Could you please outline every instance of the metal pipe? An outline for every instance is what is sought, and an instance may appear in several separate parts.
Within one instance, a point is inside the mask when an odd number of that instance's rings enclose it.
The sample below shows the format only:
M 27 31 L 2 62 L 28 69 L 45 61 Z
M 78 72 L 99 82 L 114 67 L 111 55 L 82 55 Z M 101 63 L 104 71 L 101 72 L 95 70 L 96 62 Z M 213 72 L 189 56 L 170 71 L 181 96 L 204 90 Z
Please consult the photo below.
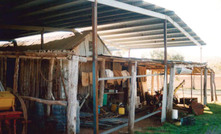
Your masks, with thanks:
M 92 65 L 93 77 L 93 109 L 94 125 L 94 134 L 98 134 L 99 132 L 98 114 L 98 87 L 97 83 L 98 81 L 97 77 L 96 77 L 98 73 L 97 72 L 97 0 L 95 0 L 93 4 L 92 2 L 92 33 L 93 49 L 93 61 Z
M 133 76 L 124 76 L 120 77 L 110 77 L 102 78 L 98 78 L 98 81 L 107 80 L 114 80 L 121 79 L 125 79 L 125 78 L 129 79 Z M 163 74 L 149 74 L 145 75 L 137 75 L 136 78 L 147 77 L 148 76 L 152 76 L 165 75 Z
M 101 133 L 102 134 L 106 134 L 113 133 L 113 132 L 118 130 L 124 127 L 128 126 L 128 123 L 124 123 L 126 124 L 123 124 L 119 126 L 106 131 Z M 152 116 L 161 112 L 161 110 L 156 111 L 154 112 L 141 117 L 135 120 L 135 123 L 145 119 Z
M 164 84 L 163 93 L 162 106 L 161 121 L 161 122 L 165 122 L 166 120 L 166 112 L 167 96 L 167 20 L 165 20 L 164 23 L 164 68 L 165 66 L 164 71 Z
M 102 78 L 98 78 L 99 81 L 106 80 L 114 80 L 121 79 L 125 79 L 125 78 L 129 79 L 133 76 L 124 76 L 120 77 L 112 77 Z
M 137 75 L 136 77 L 138 78 L 150 76 L 154 76 L 165 75 L 162 73 L 158 74 L 153 74 L 141 75 Z

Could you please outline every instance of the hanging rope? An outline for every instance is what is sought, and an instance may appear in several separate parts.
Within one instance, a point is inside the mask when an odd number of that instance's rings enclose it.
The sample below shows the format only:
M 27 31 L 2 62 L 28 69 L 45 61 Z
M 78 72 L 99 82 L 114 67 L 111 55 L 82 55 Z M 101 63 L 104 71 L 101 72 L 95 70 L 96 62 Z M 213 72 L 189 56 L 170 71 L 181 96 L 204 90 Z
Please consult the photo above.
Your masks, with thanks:
M 63 74 L 61 70 L 61 67 L 58 63 L 56 67 L 59 72 L 61 79 L 62 83 L 65 93 L 66 98 L 67 100 L 68 96 L 67 90 L 65 84 L 64 80 L 65 81 Z M 57 59 L 56 58 L 56 60 L 57 60 Z
M 44 80 L 48 82 L 52 82 L 53 81 L 53 77 L 52 80 L 48 80 L 43 74 L 41 70 L 41 66 L 42 58 L 40 60 L 40 66 L 39 70 L 38 70 L 41 76 Z

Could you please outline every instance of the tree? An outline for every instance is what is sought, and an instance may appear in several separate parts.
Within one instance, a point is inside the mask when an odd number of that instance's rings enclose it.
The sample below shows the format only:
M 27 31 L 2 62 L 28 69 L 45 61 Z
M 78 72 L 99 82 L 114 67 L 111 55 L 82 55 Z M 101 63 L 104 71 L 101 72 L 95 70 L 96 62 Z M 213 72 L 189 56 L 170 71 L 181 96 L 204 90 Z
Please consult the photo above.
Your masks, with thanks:
M 156 49 L 157 50 L 153 50 L 150 54 L 151 58 L 154 59 L 162 59 L 160 60 L 164 59 L 164 52 L 162 50 Z
M 169 56 L 171 57 L 170 60 L 179 61 L 184 61 L 184 56 L 180 54 L 176 54 Z
M 163 50 L 155 49 L 157 50 L 153 50 L 150 54 L 150 55 L 152 59 L 156 59 L 163 60 L 164 58 L 164 51 Z M 180 61 L 184 61 L 184 56 L 180 54 L 176 53 L 178 54 L 169 54 L 168 52 L 167 57 L 167 59 L 170 60 Z

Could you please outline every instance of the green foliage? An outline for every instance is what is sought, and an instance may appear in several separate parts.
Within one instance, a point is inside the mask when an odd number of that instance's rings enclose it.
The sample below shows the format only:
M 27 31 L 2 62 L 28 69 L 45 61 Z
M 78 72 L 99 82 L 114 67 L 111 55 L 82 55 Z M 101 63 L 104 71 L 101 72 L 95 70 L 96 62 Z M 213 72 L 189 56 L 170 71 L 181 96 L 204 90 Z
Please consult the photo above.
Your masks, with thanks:
M 151 58 L 154 59 L 162 59 L 160 60 L 164 59 L 164 52 L 160 50 L 156 49 L 157 50 L 153 50 L 150 54 Z
M 184 61 L 184 56 L 183 56 L 179 54 L 175 54 L 170 56 L 170 60 L 179 61 Z
M 163 126 L 159 127 L 149 127 L 144 131 L 146 132 L 136 132 L 136 134 L 162 134 L 160 133 L 167 134 L 195 134 L 214 133 L 221 133 L 221 104 L 208 104 L 208 109 L 207 107 L 204 111 L 204 114 L 199 116 L 195 116 L 196 122 L 195 120 L 195 125 L 187 126 L 176 126 L 172 124 L 168 123 L 165 123 Z
M 157 49 L 155 50 L 153 50 L 150 54 L 150 55 L 152 59 L 156 59 L 163 60 L 164 58 L 164 51 Z M 168 60 L 180 61 L 184 61 L 184 56 L 180 54 L 169 54 L 168 52 L 167 56 Z

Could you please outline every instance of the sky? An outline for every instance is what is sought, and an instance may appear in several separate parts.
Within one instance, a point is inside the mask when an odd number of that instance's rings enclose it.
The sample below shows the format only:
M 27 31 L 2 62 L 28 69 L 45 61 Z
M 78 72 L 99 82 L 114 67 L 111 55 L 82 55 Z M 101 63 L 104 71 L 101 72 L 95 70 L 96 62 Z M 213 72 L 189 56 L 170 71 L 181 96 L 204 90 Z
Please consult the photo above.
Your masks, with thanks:
M 165 8 L 173 11 L 192 29 L 207 45 L 203 47 L 203 61 L 207 61 L 209 59 L 221 58 L 221 0 L 143 0 L 148 2 Z M 168 52 L 173 52 L 180 53 L 185 56 L 185 60 L 191 60 L 196 61 L 200 59 L 200 48 L 196 46 L 192 47 L 184 47 L 168 48 Z M 151 51 L 149 50 L 137 50 L 140 51 Z M 134 51 L 132 54 L 137 52 Z

